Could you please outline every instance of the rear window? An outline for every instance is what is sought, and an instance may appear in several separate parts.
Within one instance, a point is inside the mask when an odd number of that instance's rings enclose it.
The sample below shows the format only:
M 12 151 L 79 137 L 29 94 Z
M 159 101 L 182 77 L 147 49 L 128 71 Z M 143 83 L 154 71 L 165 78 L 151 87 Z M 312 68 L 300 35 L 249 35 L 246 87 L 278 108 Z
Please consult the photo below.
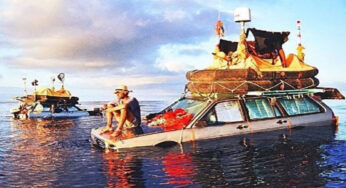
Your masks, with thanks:
M 322 112 L 322 110 L 319 105 L 315 103 L 315 102 L 308 98 L 304 97 L 305 98 L 282 98 L 278 99 L 279 103 L 280 103 L 287 113 L 289 115 L 310 114 L 313 113 L 317 113 Z
M 249 99 L 245 101 L 245 104 L 249 114 L 250 119 L 260 119 L 271 118 L 275 117 L 275 115 L 272 109 L 268 100 L 266 99 Z

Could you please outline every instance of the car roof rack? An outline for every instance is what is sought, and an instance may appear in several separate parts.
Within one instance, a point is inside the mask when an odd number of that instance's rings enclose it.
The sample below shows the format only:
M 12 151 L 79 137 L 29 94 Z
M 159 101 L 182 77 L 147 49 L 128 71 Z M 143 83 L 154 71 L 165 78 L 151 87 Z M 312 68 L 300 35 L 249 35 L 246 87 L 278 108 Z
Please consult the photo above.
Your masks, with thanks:
M 283 90 L 265 91 L 251 91 L 247 92 L 246 96 L 272 96 L 289 95 L 295 95 L 308 94 L 321 93 L 325 92 L 324 89 L 318 88 L 320 89 L 306 89 L 288 90 Z
M 320 87 L 316 88 L 308 89 L 286 90 L 264 91 L 250 91 L 245 95 L 248 96 L 280 96 L 291 95 L 295 95 L 312 94 L 321 98 L 322 99 L 345 99 L 345 98 L 338 89 L 334 88 L 329 88 Z

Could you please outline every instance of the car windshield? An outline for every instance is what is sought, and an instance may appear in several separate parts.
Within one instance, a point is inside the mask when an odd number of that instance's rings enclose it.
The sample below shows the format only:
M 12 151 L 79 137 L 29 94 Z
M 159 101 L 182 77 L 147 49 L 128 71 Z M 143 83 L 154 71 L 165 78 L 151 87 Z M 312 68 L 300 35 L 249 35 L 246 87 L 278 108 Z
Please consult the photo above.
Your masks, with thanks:
M 180 108 L 184 109 L 185 110 L 189 113 L 194 114 L 194 115 L 198 113 L 203 109 L 205 108 L 208 103 L 207 101 L 198 100 L 188 99 L 183 99 L 179 100 L 168 109 L 170 110 L 174 110 Z

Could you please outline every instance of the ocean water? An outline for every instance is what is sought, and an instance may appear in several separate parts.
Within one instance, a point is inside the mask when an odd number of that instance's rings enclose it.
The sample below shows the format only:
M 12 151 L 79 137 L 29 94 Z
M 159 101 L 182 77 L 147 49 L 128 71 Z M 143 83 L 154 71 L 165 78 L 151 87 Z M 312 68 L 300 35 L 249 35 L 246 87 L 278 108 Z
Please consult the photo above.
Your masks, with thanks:
M 330 101 L 328 103 L 339 117 L 339 126 L 337 132 L 328 127 L 290 131 L 286 130 L 281 131 L 231 137 L 185 144 L 167 148 L 147 147 L 117 152 L 113 151 L 105 151 L 94 146 L 89 142 L 91 129 L 105 124 L 104 118 L 97 116 L 60 120 L 30 120 L 24 121 L 12 120 L 9 116 L 9 109 L 17 104 L 4 102 L 0 103 L 0 187 L 160 187 L 323 187 L 346 187 L 346 101 Z M 163 109 L 168 103 L 157 101 L 141 101 L 142 115 Z M 87 108 L 100 107 L 103 102 L 86 102 L 81 104 Z M 282 134 L 286 134 L 286 138 L 282 138 Z

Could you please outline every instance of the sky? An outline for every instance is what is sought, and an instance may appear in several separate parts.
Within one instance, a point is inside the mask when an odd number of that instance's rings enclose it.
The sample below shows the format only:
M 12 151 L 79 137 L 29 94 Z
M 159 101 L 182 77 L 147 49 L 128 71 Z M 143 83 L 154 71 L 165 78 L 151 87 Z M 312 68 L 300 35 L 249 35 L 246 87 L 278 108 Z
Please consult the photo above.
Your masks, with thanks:
M 296 53 L 297 39 L 297 20 L 301 20 L 302 43 L 305 48 L 305 62 L 319 69 L 318 77 L 321 86 L 346 88 L 346 57 L 344 52 L 346 43 L 346 0 L 307 0 L 301 1 L 279 0 L 215 0 L 211 1 L 193 0 L 77 0 L 0 0 L 0 94 L 8 94 L 0 96 L 0 101 L 6 100 L 11 95 L 23 95 L 23 78 L 27 78 L 27 89 L 32 92 L 31 81 L 37 78 L 40 87 L 52 87 L 51 77 L 63 72 L 66 76 L 64 86 L 82 101 L 100 100 L 105 101 L 114 99 L 113 91 L 119 84 L 126 84 L 133 91 L 132 95 L 141 100 L 174 100 L 182 95 L 186 81 L 185 75 L 188 70 L 207 68 L 212 62 L 211 54 L 217 43 L 214 27 L 219 15 L 224 24 L 226 39 L 238 40 L 240 25 L 233 21 L 233 11 L 238 7 L 247 7 L 251 9 L 252 22 L 246 23 L 245 27 L 254 27 L 258 29 L 277 31 L 290 31 L 289 41 L 282 46 L 287 54 Z M 55 88 L 60 87 L 60 83 L 56 81 Z

